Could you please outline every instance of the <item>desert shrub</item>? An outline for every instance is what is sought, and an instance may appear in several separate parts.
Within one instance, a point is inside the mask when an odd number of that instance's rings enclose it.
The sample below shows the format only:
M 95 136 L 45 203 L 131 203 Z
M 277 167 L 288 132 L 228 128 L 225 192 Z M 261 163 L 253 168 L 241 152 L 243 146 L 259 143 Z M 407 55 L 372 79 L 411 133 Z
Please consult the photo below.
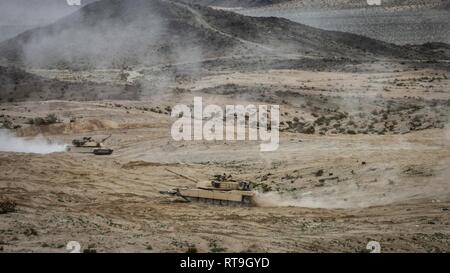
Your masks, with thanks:
M 186 252 L 187 253 L 197 253 L 198 251 L 196 247 L 189 247 Z
M 50 114 L 45 117 L 40 117 L 32 118 L 28 119 L 27 123 L 30 124 L 38 126 L 47 125 L 53 124 L 58 122 L 58 119 L 56 115 L 54 114 Z
M 6 119 L 2 122 L 0 122 L 0 128 L 11 129 L 15 128 L 14 127 L 13 123 L 9 120 Z
M 50 114 L 46 116 L 45 119 L 46 123 L 48 124 L 52 124 L 58 122 L 58 119 L 56 115 L 54 114 Z
M 315 176 L 318 177 L 323 175 L 324 173 L 325 172 L 321 169 L 319 170 L 316 172 L 315 171 Z
M 24 235 L 29 236 L 27 237 L 32 236 L 37 236 L 38 234 L 38 232 L 33 228 L 28 228 L 24 231 Z
M 4 214 L 14 212 L 16 211 L 16 207 L 17 205 L 14 201 L 8 200 L 4 200 L 0 201 L 0 214 Z

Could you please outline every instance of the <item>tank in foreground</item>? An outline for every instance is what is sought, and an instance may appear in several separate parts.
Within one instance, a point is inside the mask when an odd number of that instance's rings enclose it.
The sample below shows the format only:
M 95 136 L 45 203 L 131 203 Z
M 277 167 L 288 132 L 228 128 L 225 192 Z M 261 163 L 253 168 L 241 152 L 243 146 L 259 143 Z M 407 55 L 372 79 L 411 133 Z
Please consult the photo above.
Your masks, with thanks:
M 159 193 L 169 195 L 178 196 L 189 202 L 198 202 L 228 206 L 250 206 L 254 205 L 253 199 L 254 193 L 251 188 L 251 183 L 246 181 L 227 181 L 223 179 L 221 180 L 216 179 L 216 180 L 205 182 L 198 182 L 196 188 L 177 188 L 167 191 L 162 191 Z

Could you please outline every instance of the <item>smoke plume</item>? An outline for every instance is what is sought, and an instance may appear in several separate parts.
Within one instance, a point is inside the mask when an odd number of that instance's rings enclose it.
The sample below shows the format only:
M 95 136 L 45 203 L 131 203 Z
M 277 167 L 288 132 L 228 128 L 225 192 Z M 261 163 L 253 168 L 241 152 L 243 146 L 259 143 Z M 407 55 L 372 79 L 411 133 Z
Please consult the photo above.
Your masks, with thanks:
M 1 129 L 0 132 L 0 151 L 7 152 L 33 153 L 40 154 L 46 154 L 65 151 L 67 145 L 55 144 L 51 143 L 47 140 L 41 137 L 37 137 L 32 139 L 28 139 L 17 137 L 9 131 Z

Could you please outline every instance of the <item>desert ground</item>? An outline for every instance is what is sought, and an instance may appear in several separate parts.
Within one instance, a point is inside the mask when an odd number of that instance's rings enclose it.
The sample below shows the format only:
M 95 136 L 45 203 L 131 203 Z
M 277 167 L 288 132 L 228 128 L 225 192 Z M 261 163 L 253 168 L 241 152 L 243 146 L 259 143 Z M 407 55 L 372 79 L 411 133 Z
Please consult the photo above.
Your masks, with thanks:
M 448 184 L 450 157 L 450 132 L 448 128 L 449 79 L 423 84 L 419 79 L 435 73 L 426 68 L 415 71 L 405 68 L 400 72 L 328 72 L 315 73 L 299 70 L 274 70 L 263 73 L 242 73 L 232 72 L 206 77 L 176 86 L 186 92 L 143 98 L 139 101 L 54 101 L 3 103 L 1 113 L 19 124 L 29 118 L 56 114 L 61 123 L 44 126 L 27 126 L 17 129 L 17 134 L 31 139 L 37 136 L 59 144 L 70 144 L 71 140 L 87 135 L 99 138 L 112 134 L 105 144 L 115 150 L 112 156 L 98 157 L 93 155 L 64 152 L 43 155 L 5 152 L 0 153 L 1 189 L 2 197 L 14 200 L 18 204 L 16 212 L 1 215 L 1 240 L 3 251 L 47 251 L 64 252 L 67 241 L 79 241 L 84 248 L 98 251 L 151 252 L 184 252 L 193 247 L 201 252 L 364 252 L 369 241 L 380 241 L 383 251 L 419 252 L 449 251 L 450 191 Z M 313 134 L 299 133 L 288 126 L 282 127 L 280 146 L 276 152 L 260 152 L 258 142 L 192 141 L 173 141 L 169 130 L 173 121 L 166 108 L 182 102 L 189 103 L 193 96 L 202 96 L 205 102 L 228 104 L 233 102 L 265 104 L 267 100 L 279 102 L 285 123 L 295 116 L 308 117 L 308 107 L 349 109 L 350 117 L 373 112 L 365 102 L 376 99 L 383 109 L 385 101 L 403 99 L 405 87 L 414 99 L 411 103 L 424 104 L 434 100 L 437 105 L 406 109 L 407 113 L 423 117 L 430 127 L 409 131 L 377 129 L 383 121 L 370 132 L 364 120 L 356 121 L 356 128 L 364 127 L 365 133 L 348 134 L 325 129 Z M 195 187 L 195 183 L 172 174 L 169 170 L 200 180 L 210 180 L 214 175 L 223 173 L 254 182 L 258 191 L 255 207 L 239 208 L 179 202 L 180 200 L 160 195 L 158 191 L 178 187 Z M 235 93 L 210 95 L 209 89 L 218 90 L 224 84 L 250 89 L 264 97 L 250 96 L 244 99 Z M 363 94 L 355 90 L 371 84 Z M 399 115 L 395 117 L 400 125 L 403 117 L 399 109 Z M 448 75 L 448 71 L 439 71 L 438 75 Z M 299 78 L 306 87 L 299 88 Z M 395 82 L 405 82 L 400 89 Z M 274 94 L 269 90 L 281 90 Z
M 380 242 L 381 252 L 450 252 L 450 69 L 448 45 L 439 44 L 411 47 L 402 47 L 354 36 L 325 32 L 296 25 L 292 35 L 287 19 L 250 19 L 195 6 L 177 3 L 170 6 L 170 12 L 179 9 L 190 15 L 186 24 L 213 41 L 204 55 L 167 61 L 119 67 L 84 67 L 84 61 L 95 55 L 83 48 L 83 61 L 54 65 L 46 60 L 28 55 L 25 64 L 11 65 L 22 53 L 13 51 L 17 43 L 25 44 L 30 33 L 0 44 L 0 65 L 0 140 L 0 252 L 65 252 L 68 241 L 79 241 L 84 252 L 370 252 L 366 247 L 370 241 Z M 203 104 L 280 105 L 280 145 L 277 151 L 260 152 L 260 141 L 174 141 L 170 132 L 175 119 L 170 112 L 178 104 L 192 105 L 194 97 L 203 97 Z M 238 180 L 251 181 L 256 195 L 252 207 L 233 207 L 190 202 L 158 193 L 172 188 L 197 186 L 189 178 L 204 182 L 224 173 Z M 103 156 L 64 150 L 73 140 L 88 136 L 100 140 L 110 135 L 103 145 L 114 150 L 113 155 Z M 282 29 L 287 46 L 276 53 L 277 38 L 272 29 Z M 224 13 L 261 34 L 254 37 L 238 24 L 226 23 Z M 62 22 L 62 29 L 51 33 L 70 32 Z M 222 46 L 234 49 L 221 55 Z M 36 37 L 48 37 L 41 28 Z M 295 40 L 300 31 L 306 38 Z M 32 48 L 43 55 L 43 48 Z M 55 44 L 60 37 L 52 37 Z

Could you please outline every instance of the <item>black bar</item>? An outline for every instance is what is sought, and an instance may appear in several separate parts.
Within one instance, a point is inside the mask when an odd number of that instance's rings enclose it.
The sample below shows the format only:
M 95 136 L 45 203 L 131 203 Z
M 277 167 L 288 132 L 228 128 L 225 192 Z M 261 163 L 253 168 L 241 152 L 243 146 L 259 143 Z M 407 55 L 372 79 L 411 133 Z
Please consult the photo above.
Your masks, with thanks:
M 69 269 L 78 272 L 95 269 L 100 270 L 110 269 L 119 272 L 141 271 L 146 272 L 188 272 L 308 272 L 320 270 L 332 270 L 332 272 L 346 272 L 350 270 L 384 272 L 393 265 L 401 266 L 403 272 L 407 270 L 413 270 L 425 265 L 429 273 L 433 267 L 444 268 L 448 263 L 449 254 L 372 254 L 368 253 L 354 254 L 268 254 L 239 253 L 234 254 L 228 254 L 0 254 L 0 263 L 3 268 L 11 268 L 18 269 L 29 266 L 34 270 L 41 269 L 46 272 L 54 270 L 60 272 Z M 56 264 L 62 264 L 62 268 Z

